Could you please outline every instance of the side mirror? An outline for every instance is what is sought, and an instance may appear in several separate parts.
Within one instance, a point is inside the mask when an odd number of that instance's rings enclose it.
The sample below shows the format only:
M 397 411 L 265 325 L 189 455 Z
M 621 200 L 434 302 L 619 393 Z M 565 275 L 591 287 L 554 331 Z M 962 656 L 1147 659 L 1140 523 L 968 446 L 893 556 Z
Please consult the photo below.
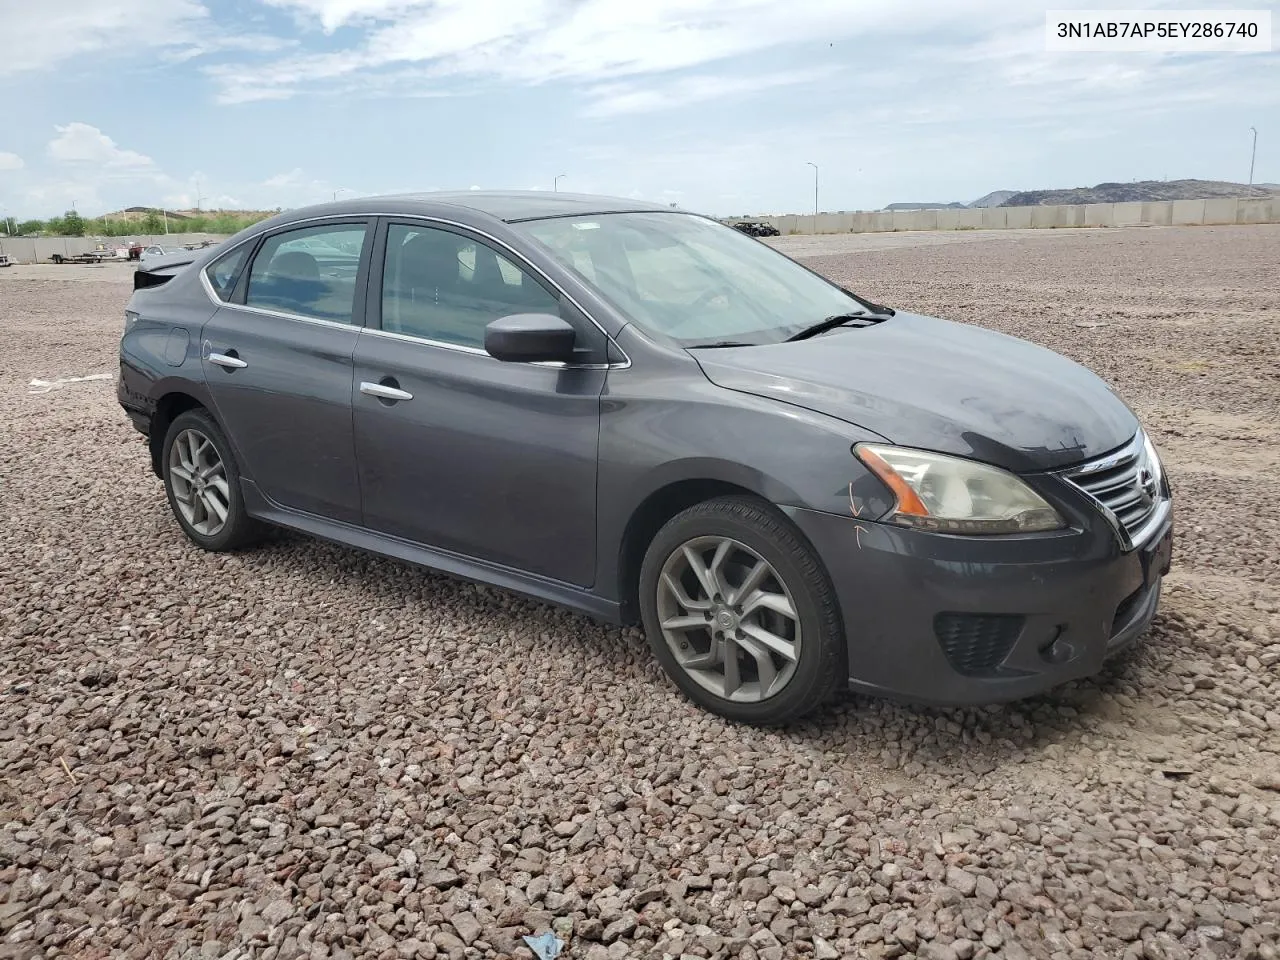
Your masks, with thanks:
M 490 322 L 485 329 L 484 348 L 489 354 L 500 361 L 513 362 L 568 361 L 573 359 L 576 333 L 572 325 L 560 317 L 549 314 L 513 314 Z

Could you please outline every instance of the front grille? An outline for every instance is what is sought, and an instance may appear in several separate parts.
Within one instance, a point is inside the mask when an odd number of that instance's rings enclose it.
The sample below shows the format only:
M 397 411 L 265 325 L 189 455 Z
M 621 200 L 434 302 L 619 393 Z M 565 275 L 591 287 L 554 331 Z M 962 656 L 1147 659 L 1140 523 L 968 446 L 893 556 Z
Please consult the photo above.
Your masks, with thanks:
M 1023 628 L 1024 617 L 1015 615 L 942 613 L 935 616 L 934 627 L 937 638 L 949 662 L 959 674 L 975 677 L 994 675 L 1009 653 Z
M 1151 519 L 1159 504 L 1162 479 L 1159 463 L 1151 462 L 1146 452 L 1143 434 L 1139 433 L 1127 446 L 1118 451 L 1066 471 L 1065 476 L 1070 482 L 1111 511 L 1131 540 L 1136 541 L 1145 524 Z

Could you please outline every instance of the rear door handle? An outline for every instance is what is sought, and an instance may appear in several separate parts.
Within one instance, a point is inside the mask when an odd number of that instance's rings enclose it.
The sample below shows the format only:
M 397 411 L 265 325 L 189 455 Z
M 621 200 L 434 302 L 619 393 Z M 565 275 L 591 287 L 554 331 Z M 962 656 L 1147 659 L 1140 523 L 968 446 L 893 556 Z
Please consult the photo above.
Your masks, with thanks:
M 214 352 L 210 352 L 207 358 L 209 362 L 230 369 L 239 369 L 247 367 L 247 363 L 235 356 L 228 355 Z
M 394 401 L 410 400 L 414 398 L 410 392 L 382 383 L 360 382 L 360 392 L 383 400 Z

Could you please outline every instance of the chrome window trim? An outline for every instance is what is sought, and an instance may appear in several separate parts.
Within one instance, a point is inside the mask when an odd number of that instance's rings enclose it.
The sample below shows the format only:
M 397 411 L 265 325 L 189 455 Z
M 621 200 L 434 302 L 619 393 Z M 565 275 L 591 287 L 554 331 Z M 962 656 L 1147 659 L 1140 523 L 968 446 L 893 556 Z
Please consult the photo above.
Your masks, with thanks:
M 359 331 L 367 329 L 353 322 L 341 322 L 312 317 L 243 304 L 234 303 L 218 299 L 204 271 L 200 270 L 201 278 L 205 291 L 219 307 L 226 307 L 266 316 L 341 329 Z
M 579 301 L 502 239 L 471 225 L 428 214 L 374 212 L 357 214 L 332 214 L 296 220 L 276 228 L 253 234 L 222 253 L 227 253 L 245 244 L 276 233 L 285 232 L 299 225 L 328 221 L 348 221 L 364 218 L 385 218 L 391 220 L 413 220 L 445 225 L 474 233 L 510 253 L 532 273 L 543 280 L 578 309 L 625 358 L 622 362 L 613 363 L 573 364 L 562 361 L 546 361 L 526 362 L 525 365 L 554 368 L 589 369 L 629 369 L 632 364 L 628 354 L 596 319 Z M 386 331 L 366 325 L 345 324 L 228 302 L 217 297 L 206 274 L 207 264 L 199 270 L 205 292 L 217 307 L 225 306 L 248 310 L 266 315 L 345 328 L 355 328 L 367 333 L 456 351 L 491 356 L 482 349 Z
M 511 361 L 501 361 L 493 357 L 485 349 L 459 344 L 455 344 L 417 336 L 367 327 L 360 328 L 363 334 L 413 343 L 471 355 L 482 356 L 496 363 L 511 363 Z M 629 358 L 626 363 L 572 363 L 564 361 L 533 361 L 519 362 L 523 365 L 557 369 L 591 370 L 604 369 L 624 369 L 630 366 Z
M 461 344 L 456 344 L 408 334 L 368 327 L 364 327 L 363 332 L 370 335 L 414 343 L 418 343 L 464 353 L 489 357 L 494 360 L 484 349 Z
M 216 251 L 218 255 L 213 257 L 198 270 L 204 291 L 216 306 L 239 306 L 223 299 L 218 296 L 208 277 L 207 272 L 212 265 L 245 245 L 253 243 L 262 235 L 255 234 L 224 250 Z M 246 264 L 246 268 L 250 265 Z

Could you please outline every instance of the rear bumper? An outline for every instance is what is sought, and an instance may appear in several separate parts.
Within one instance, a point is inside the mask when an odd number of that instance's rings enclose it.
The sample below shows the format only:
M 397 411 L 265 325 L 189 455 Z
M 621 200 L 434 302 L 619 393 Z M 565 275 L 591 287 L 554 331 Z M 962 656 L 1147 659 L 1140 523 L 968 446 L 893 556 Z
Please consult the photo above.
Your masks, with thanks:
M 1100 516 L 1092 527 L 1048 535 L 1001 538 L 973 538 L 925 533 L 793 507 L 788 512 L 817 549 L 833 580 L 846 627 L 850 689 L 924 704 L 953 705 L 995 703 L 1023 698 L 1097 672 L 1108 658 L 1134 643 L 1148 628 L 1159 603 L 1161 581 L 1171 562 L 1172 510 L 1144 546 L 1125 554 Z
M 149 414 L 121 404 L 128 416 L 130 421 L 136 430 L 145 436 L 150 436 L 151 415 Z

